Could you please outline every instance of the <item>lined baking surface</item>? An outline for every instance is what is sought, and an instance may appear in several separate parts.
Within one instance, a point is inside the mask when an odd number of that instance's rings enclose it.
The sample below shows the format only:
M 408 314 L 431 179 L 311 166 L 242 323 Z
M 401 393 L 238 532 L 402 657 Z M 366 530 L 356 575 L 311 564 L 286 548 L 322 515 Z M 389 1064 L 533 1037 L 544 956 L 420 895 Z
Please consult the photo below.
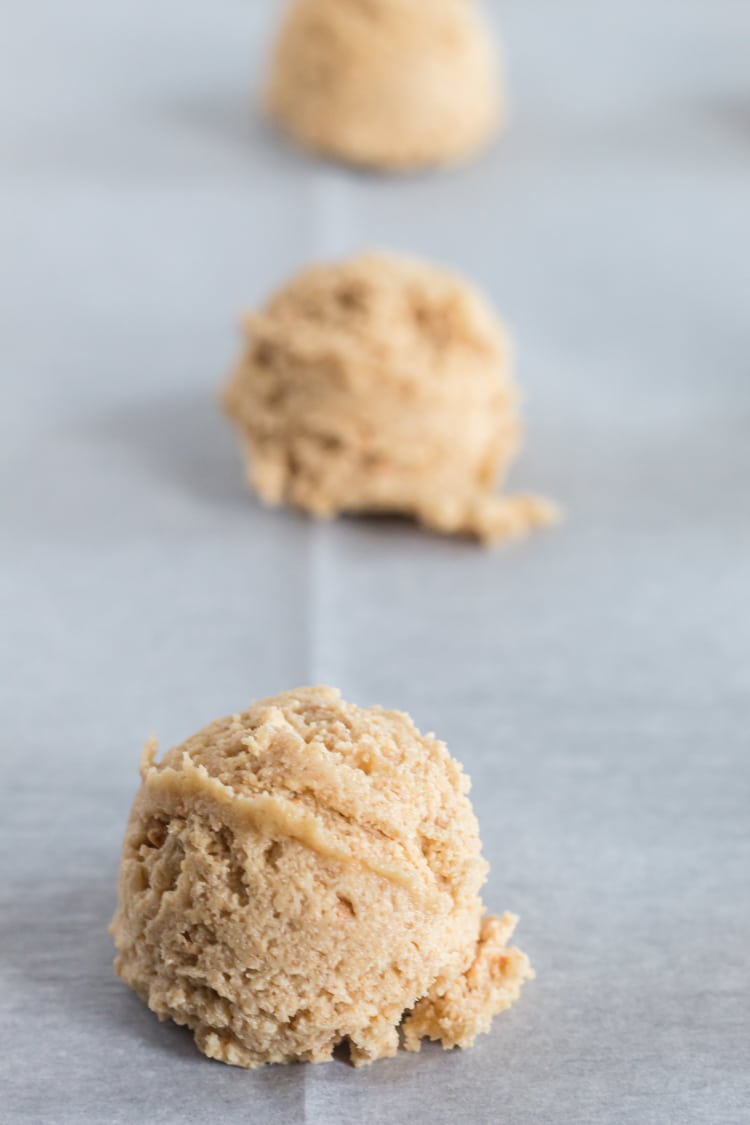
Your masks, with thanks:
M 238 2 L 35 5 L 10 0 L 0 63 L 3 159 L 0 314 L 4 676 L 0 796 L 0 1120 L 46 1122 L 368 1122 L 739 1122 L 748 1100 L 749 757 L 750 389 L 747 329 L 750 146 L 749 11 L 731 0 L 640 0 L 624 5 L 508 1 L 490 6 L 505 39 L 514 105 L 511 132 L 479 161 L 453 173 L 393 180 L 351 173 L 301 156 L 253 117 L 248 90 L 256 81 L 277 6 Z M 490 909 L 521 914 L 517 937 L 539 976 L 469 1053 L 425 1049 L 356 1073 L 343 1063 L 241 1072 L 202 1060 L 186 1031 L 162 1024 L 113 977 L 107 925 L 114 903 L 118 853 L 142 743 L 154 731 L 167 746 L 258 696 L 323 680 L 354 701 L 409 709 L 422 730 L 435 730 L 469 771 L 491 875 L 484 894 Z M 292 514 L 263 512 L 245 490 L 234 438 L 216 409 L 215 392 L 241 346 L 236 319 L 305 262 L 371 246 L 418 253 L 466 272 L 488 292 L 515 335 L 529 436 L 510 484 L 555 496 L 569 511 L 566 526 L 496 554 L 428 535 L 402 522 L 352 520 L 317 526 Z

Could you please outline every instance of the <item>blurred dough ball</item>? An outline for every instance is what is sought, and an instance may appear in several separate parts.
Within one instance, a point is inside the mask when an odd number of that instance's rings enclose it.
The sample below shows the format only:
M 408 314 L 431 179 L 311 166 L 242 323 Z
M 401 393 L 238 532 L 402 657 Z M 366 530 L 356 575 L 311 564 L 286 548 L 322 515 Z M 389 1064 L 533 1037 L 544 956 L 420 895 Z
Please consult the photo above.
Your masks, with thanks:
M 267 92 L 267 106 L 274 119 L 303 145 L 347 162 L 395 171 L 464 160 L 487 143 L 504 118 L 496 46 L 474 0 L 293 0 L 287 11 L 274 52 Z
M 504 329 L 480 294 L 459 277 L 430 265 L 392 255 L 368 254 L 338 263 L 307 268 L 271 299 L 263 310 L 246 318 L 247 347 L 224 392 L 224 406 L 242 438 L 251 485 L 268 505 L 288 503 L 324 518 L 340 513 L 401 513 L 441 532 L 467 534 L 488 541 L 517 536 L 534 526 L 551 522 L 556 514 L 549 502 L 531 497 L 498 497 L 493 490 L 520 446 L 520 425 L 517 394 L 511 377 L 509 344 Z

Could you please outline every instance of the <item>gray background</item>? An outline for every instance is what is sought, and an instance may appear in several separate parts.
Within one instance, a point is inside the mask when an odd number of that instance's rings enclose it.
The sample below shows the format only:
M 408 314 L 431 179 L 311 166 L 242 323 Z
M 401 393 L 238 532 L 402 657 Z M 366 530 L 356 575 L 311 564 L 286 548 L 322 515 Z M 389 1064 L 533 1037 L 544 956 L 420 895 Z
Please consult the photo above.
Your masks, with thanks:
M 3 740 L 0 780 L 0 1117 L 3 1121 L 72 1122 L 745 1122 L 750 1094 L 750 775 L 748 725 L 750 690 L 750 392 L 747 313 L 750 290 L 750 6 L 743 0 L 508 0 L 492 9 L 506 41 L 514 101 L 512 130 L 481 160 L 454 173 L 390 180 L 354 174 L 301 156 L 264 128 L 249 108 L 278 6 L 250 0 L 131 2 L 6 0 L 0 63 L 3 163 L 0 334 L 2 352 Z M 159 1023 L 113 976 L 107 924 L 113 907 L 118 851 L 143 740 L 154 730 L 168 746 L 217 716 L 284 687 L 332 681 L 352 700 L 408 708 L 422 727 L 437 730 L 470 771 L 491 873 L 485 901 L 522 915 L 518 938 L 539 972 L 518 1005 L 467 1053 L 426 1050 L 356 1072 L 341 1063 L 242 1072 L 201 1060 L 187 1032 Z M 426 535 L 405 524 L 346 521 L 320 527 L 292 514 L 262 512 L 244 489 L 237 451 L 213 397 L 239 346 L 236 318 L 305 261 L 372 245 L 405 249 L 454 265 L 481 282 L 515 330 L 529 439 L 512 484 L 550 492 L 569 509 L 566 527 L 496 554 Z

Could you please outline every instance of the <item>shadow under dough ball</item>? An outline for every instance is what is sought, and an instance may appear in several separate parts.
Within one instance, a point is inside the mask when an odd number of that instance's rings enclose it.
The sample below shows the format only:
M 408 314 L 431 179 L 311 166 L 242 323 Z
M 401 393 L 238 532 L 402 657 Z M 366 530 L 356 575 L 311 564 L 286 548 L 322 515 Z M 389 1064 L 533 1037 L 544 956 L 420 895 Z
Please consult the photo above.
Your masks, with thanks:
M 481 295 L 457 276 L 433 266 L 391 255 L 373 254 L 305 270 L 273 297 L 262 311 L 246 317 L 247 348 L 223 393 L 224 406 L 242 438 L 251 485 L 268 505 L 288 503 L 324 518 L 340 513 L 400 513 L 440 532 L 470 535 L 487 542 L 520 536 L 533 527 L 554 522 L 557 509 L 543 498 L 497 496 L 494 489 L 517 451 L 521 437 L 517 394 L 510 372 L 510 349 L 505 331 Z
M 406 714 L 348 705 L 334 689 L 319 687 L 286 692 L 212 724 L 155 762 L 156 745 L 146 746 L 141 765 L 142 782 L 131 811 L 123 847 L 117 911 L 111 927 L 118 951 L 116 971 L 160 1016 L 192 1028 L 198 1047 L 210 1057 L 250 1069 L 266 1063 L 329 1060 L 336 1045 L 347 1041 L 355 1066 L 396 1054 L 401 1030 L 407 1050 L 417 1051 L 424 1036 L 441 1041 L 445 1047 L 466 1046 L 515 1000 L 531 973 L 526 956 L 507 944 L 516 920 L 512 915 L 485 917 L 479 891 L 487 872 L 468 792 L 469 780 L 434 735 L 421 736 Z
M 266 108 L 279 125 L 304 146 L 351 163 L 392 171 L 453 163 L 468 158 L 490 140 L 504 118 L 497 48 L 490 31 L 473 0 L 294 0 L 286 12 L 272 58 L 266 93 Z

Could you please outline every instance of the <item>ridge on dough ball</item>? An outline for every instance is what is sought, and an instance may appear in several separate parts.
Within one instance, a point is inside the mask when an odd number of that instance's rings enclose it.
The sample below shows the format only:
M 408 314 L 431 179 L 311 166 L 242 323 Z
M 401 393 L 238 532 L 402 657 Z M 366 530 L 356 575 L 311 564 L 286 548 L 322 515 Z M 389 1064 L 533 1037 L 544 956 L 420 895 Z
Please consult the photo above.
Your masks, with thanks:
M 505 117 L 496 45 L 474 0 L 293 0 L 286 11 L 273 54 L 266 93 L 266 106 L 273 119 L 303 146 L 346 162 L 395 172 L 462 161 L 487 144 Z
M 117 949 L 116 972 L 160 1016 L 192 1028 L 198 1048 L 212 1058 L 250 1069 L 269 1062 L 327 1061 L 338 1043 L 347 1042 L 355 1066 L 397 1053 L 401 1029 L 407 1049 L 418 1050 L 423 1036 L 441 1040 L 445 1046 L 468 1046 L 495 1014 L 511 1004 L 531 974 L 526 956 L 507 945 L 516 919 L 485 918 L 479 890 L 487 874 L 465 774 L 434 735 L 421 735 L 406 714 L 346 704 L 331 687 L 294 690 L 254 704 L 246 711 L 214 722 L 155 762 L 156 746 L 148 743 L 141 762 L 142 782 L 131 809 L 123 847 L 117 908 L 111 927 Z
M 264 309 L 245 318 L 246 348 L 223 393 L 224 407 L 242 439 L 250 483 L 264 502 L 273 505 L 288 503 L 323 518 L 340 513 L 401 513 L 441 533 L 470 535 L 486 542 L 521 536 L 534 527 L 554 523 L 557 511 L 549 502 L 533 496 L 499 497 L 494 491 L 520 446 L 521 432 L 518 397 L 511 371 L 511 350 L 507 332 L 482 295 L 461 278 L 444 269 L 394 254 L 368 253 L 341 262 L 308 267 L 270 298 Z

